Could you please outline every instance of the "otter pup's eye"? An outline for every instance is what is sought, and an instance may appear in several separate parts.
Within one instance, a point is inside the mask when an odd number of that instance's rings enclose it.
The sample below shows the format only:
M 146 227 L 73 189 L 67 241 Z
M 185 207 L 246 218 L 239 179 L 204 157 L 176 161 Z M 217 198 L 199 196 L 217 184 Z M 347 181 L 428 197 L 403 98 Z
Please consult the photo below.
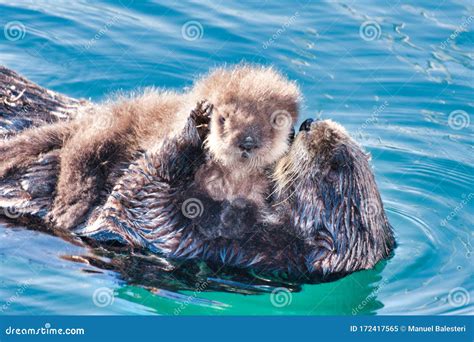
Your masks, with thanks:
M 225 122 L 225 117 L 221 116 L 219 118 L 219 123 L 223 125 Z

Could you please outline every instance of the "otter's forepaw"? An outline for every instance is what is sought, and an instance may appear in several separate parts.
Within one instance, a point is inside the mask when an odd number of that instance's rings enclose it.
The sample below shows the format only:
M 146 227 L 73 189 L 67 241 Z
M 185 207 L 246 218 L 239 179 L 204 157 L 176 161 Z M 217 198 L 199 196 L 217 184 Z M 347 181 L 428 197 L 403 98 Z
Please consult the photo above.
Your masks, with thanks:
M 213 105 L 206 100 L 204 100 L 197 103 L 196 107 L 191 111 L 190 117 L 194 121 L 199 134 L 202 139 L 209 133 L 209 129 L 210 117 L 212 113 L 213 109 Z
M 196 106 L 191 112 L 191 116 L 196 122 L 201 121 L 203 121 L 203 123 L 209 123 L 210 117 L 212 113 L 213 109 L 214 106 L 206 100 L 202 100 L 196 104 Z

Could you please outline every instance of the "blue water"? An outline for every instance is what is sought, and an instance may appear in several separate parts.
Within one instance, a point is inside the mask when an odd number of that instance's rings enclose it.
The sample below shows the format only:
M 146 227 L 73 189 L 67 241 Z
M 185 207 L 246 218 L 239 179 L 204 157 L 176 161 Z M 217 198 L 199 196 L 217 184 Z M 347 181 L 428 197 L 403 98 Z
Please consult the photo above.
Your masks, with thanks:
M 304 94 L 301 121 L 308 117 L 330 118 L 340 122 L 372 155 L 372 164 L 388 216 L 395 229 L 398 245 L 394 257 L 374 270 L 360 272 L 332 283 L 304 285 L 279 304 L 270 293 L 247 295 L 211 290 L 193 292 L 159 288 L 152 292 L 143 289 L 140 282 L 125 280 L 117 271 L 101 269 L 78 257 L 91 252 L 60 239 L 36 231 L 0 226 L 0 306 L 1 314 L 350 314 L 472 314 L 474 306 L 473 252 L 474 176 L 473 170 L 474 84 L 473 70 L 474 8 L 472 1 L 295 1 L 234 3 L 205 1 L 200 2 L 84 1 L 36 1 L 0 1 L 0 62 L 42 85 L 71 96 L 102 100 L 111 92 L 153 85 L 178 89 L 191 85 L 193 79 L 214 66 L 245 61 L 274 65 L 299 83 Z M 97 294 L 103 289 L 106 301 L 97 301 Z

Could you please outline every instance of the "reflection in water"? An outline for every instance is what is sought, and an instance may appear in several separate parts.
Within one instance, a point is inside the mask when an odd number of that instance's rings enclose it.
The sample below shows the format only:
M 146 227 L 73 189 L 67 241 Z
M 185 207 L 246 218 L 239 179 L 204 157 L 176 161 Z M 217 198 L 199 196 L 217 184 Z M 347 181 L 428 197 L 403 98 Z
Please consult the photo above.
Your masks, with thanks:
M 57 267 L 80 271 L 91 276 L 113 272 L 119 281 L 119 286 L 114 289 L 114 296 L 142 306 L 150 312 L 157 312 L 161 314 L 190 314 L 198 308 L 201 313 L 218 313 L 225 314 L 227 309 L 232 308 L 232 302 L 228 302 L 225 296 L 221 299 L 215 299 L 207 294 L 226 293 L 245 295 L 258 295 L 266 299 L 271 304 L 286 293 L 292 299 L 287 299 L 295 302 L 299 301 L 298 297 L 293 295 L 305 288 L 303 283 L 285 281 L 276 275 L 266 275 L 235 268 L 223 268 L 218 265 L 210 265 L 200 261 L 178 261 L 168 260 L 144 251 L 132 251 L 116 246 L 89 246 L 75 238 L 63 234 L 60 238 L 48 235 L 44 236 L 48 242 L 44 247 L 49 248 L 36 251 L 36 259 L 41 261 L 41 265 L 30 268 L 35 277 L 47 281 L 48 273 L 44 270 Z M 380 274 L 386 262 L 381 262 L 375 270 L 360 272 L 340 280 L 338 286 L 327 291 L 328 284 L 320 284 L 312 289 L 309 304 L 312 308 L 311 314 L 369 314 L 384 306 L 377 299 L 377 293 L 385 283 Z M 36 229 L 15 227 L 4 221 L 0 226 L 5 237 L 12 230 L 27 239 L 39 233 Z M 284 312 L 284 308 L 275 304 L 278 310 L 271 306 L 261 312 L 265 314 L 276 314 Z M 50 258 L 51 251 L 54 251 L 55 259 Z M 0 242 L 0 248 L 5 248 Z M 75 248 L 69 247 L 73 243 Z M 69 244 L 61 242 L 66 240 Z

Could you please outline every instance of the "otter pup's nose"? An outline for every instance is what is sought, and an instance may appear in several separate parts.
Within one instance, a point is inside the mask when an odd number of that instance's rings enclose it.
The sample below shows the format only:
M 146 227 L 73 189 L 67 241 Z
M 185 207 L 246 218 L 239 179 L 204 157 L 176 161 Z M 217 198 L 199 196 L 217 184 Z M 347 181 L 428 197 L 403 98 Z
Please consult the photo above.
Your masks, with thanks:
M 250 151 L 258 147 L 258 145 L 255 139 L 250 136 L 247 136 L 240 142 L 239 147 L 241 150 L 246 151 Z
M 299 129 L 299 131 L 309 131 L 311 127 L 311 125 L 314 120 L 312 119 L 306 119 L 301 125 Z

